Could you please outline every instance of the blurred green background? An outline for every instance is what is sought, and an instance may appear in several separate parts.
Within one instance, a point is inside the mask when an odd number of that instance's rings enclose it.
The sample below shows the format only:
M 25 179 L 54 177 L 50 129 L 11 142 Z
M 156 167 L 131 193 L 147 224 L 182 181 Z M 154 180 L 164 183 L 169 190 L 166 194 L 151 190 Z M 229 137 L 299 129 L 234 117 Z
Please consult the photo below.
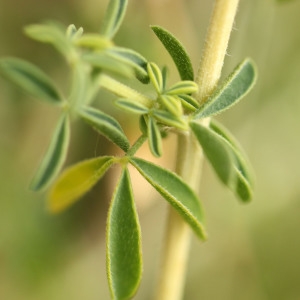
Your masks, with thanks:
M 193 239 L 184 299 L 193 300 L 300 300 L 300 294 L 300 117 L 300 1 L 241 0 L 224 67 L 224 77 L 243 57 L 250 56 L 256 61 L 259 72 L 259 80 L 253 91 L 237 106 L 218 117 L 238 138 L 248 154 L 256 173 L 256 187 L 254 201 L 248 205 L 241 205 L 228 190 L 220 184 L 208 165 L 204 166 L 203 178 L 199 190 L 205 207 L 209 240 L 203 243 Z M 26 95 L 0 77 L 0 300 L 80 300 L 109 299 L 105 267 L 105 224 L 108 205 L 118 170 L 113 169 L 85 198 L 65 213 L 55 216 L 49 215 L 45 209 L 46 193 L 33 193 L 26 188 L 46 148 L 58 115 L 56 110 Z M 52 48 L 30 40 L 21 33 L 23 26 L 49 19 L 61 20 L 66 26 L 71 23 L 84 27 L 85 31 L 98 31 L 108 0 L 0 0 L 0 56 L 18 56 L 36 63 L 56 80 L 63 89 L 68 88 L 68 71 L 64 62 Z M 136 49 L 149 59 L 161 65 L 167 63 L 174 72 L 173 64 L 149 28 L 149 23 L 162 25 L 175 34 L 186 46 L 196 68 L 201 52 L 212 6 L 212 0 L 130 0 L 124 24 L 116 38 L 117 44 Z M 159 270 L 159 259 L 164 231 L 166 204 L 150 187 L 132 172 L 143 235 L 144 274 L 141 286 L 135 298 L 144 300 L 151 299 Z M 67 164 L 86 158 L 117 151 L 107 141 L 81 123 L 73 126 L 72 141 Z M 166 142 L 161 163 L 169 168 L 173 167 L 174 138 L 170 137 Z M 120 119 L 133 141 L 137 135 L 137 119 L 123 114 Z M 117 115 L 119 111 L 113 108 L 108 94 L 101 94 L 97 103 Z M 150 156 L 146 148 L 141 155 Z M 178 80 L 176 73 L 170 80 Z

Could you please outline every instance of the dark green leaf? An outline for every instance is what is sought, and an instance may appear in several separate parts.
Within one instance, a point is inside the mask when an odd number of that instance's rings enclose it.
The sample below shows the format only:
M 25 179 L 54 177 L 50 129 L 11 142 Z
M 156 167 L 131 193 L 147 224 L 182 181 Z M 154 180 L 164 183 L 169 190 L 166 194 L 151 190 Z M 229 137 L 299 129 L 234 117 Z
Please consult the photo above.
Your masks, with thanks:
M 223 183 L 236 193 L 239 198 L 244 201 L 249 201 L 252 196 L 252 192 L 250 184 L 244 176 L 241 171 L 240 161 L 236 151 L 232 146 L 225 138 L 215 131 L 200 124 L 195 122 L 191 122 L 190 126 L 203 149 L 205 155 L 211 164 L 217 174 Z
M 149 76 L 147 70 L 147 60 L 141 55 L 135 51 L 129 49 L 117 47 L 107 49 L 107 53 L 117 60 L 133 68 L 135 72 L 135 74 L 138 80 L 139 80 L 143 83 L 149 83 Z
M 171 56 L 179 72 L 180 76 L 182 80 L 193 80 L 194 78 L 194 74 L 192 65 L 189 56 L 184 48 L 180 42 L 169 32 L 163 28 L 158 26 L 151 26 L 152 29 L 156 35 L 160 40 L 164 46 Z
M 30 188 L 34 190 L 39 190 L 47 187 L 58 174 L 65 160 L 67 153 L 69 143 L 70 135 L 70 128 L 68 117 L 63 116 L 60 120 L 54 132 L 51 142 L 45 155 L 31 183 Z
M 207 117 L 215 115 L 227 109 L 236 103 L 244 96 L 250 91 L 254 84 L 256 79 L 256 72 L 255 67 L 251 59 L 246 59 L 236 67 L 236 68 L 228 77 L 222 85 L 213 94 L 203 105 L 199 110 L 195 112 L 194 119 L 198 119 Z
M 108 169 L 114 162 L 114 158 L 109 156 L 104 156 L 83 161 L 72 166 L 66 169 L 59 177 L 55 182 L 50 192 L 49 197 L 49 210 L 53 213 L 57 213 L 62 211 L 69 207 L 77 201 L 95 185 L 105 173 Z
M 141 236 L 140 227 L 133 197 L 131 184 L 128 170 L 124 169 L 115 191 L 113 197 L 108 216 L 107 237 L 107 272 L 112 299 L 124 300 L 131 299 L 136 292 L 141 279 L 142 269 L 142 261 Z
M 119 28 L 123 20 L 125 13 L 128 1 L 126 0 L 110 0 L 105 16 L 103 24 L 102 23 L 101 33 L 109 38 L 113 38 L 114 34 L 115 35 Z
M 96 109 L 88 107 L 82 107 L 78 112 L 81 118 L 94 127 L 98 131 L 126 152 L 130 146 L 129 142 L 120 125 L 115 119 L 108 115 Z
M 155 157 L 160 157 L 162 153 L 162 139 L 160 131 L 158 126 L 156 122 L 153 118 L 150 117 L 148 120 L 148 133 L 147 131 L 149 145 L 151 152 Z
M 204 239 L 207 237 L 203 226 L 203 211 L 199 201 L 196 195 L 191 189 L 180 177 L 173 173 L 154 164 L 141 159 L 139 158 L 133 157 L 129 159 L 131 163 L 152 186 L 174 207 L 183 218 L 193 229 L 199 238 Z
M 51 103 L 57 104 L 62 102 L 62 98 L 59 93 L 52 81 L 44 72 L 32 64 L 23 60 L 15 58 L 5 58 L 0 60 L 0 67 L 3 74 L 10 80 L 16 84 L 27 92 L 34 96 L 47 101 Z

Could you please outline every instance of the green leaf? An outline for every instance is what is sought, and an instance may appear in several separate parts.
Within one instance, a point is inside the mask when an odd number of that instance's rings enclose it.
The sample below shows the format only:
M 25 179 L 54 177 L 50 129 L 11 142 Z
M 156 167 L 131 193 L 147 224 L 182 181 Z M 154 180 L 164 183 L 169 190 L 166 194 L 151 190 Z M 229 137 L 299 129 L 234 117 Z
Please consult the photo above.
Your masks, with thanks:
M 155 110 L 152 114 L 158 121 L 167 126 L 174 127 L 183 130 L 187 130 L 188 128 L 187 124 L 183 118 L 183 116 L 179 117 L 175 116 L 167 111 L 159 110 Z
M 112 299 L 124 300 L 131 299 L 136 292 L 140 283 L 142 272 L 142 260 L 141 237 L 141 232 L 135 205 L 133 197 L 131 184 L 128 170 L 124 169 L 115 191 L 113 197 L 108 216 L 107 237 L 107 270 L 108 278 Z
M 194 80 L 194 74 L 192 64 L 190 58 L 185 49 L 179 41 L 169 32 L 165 29 L 159 26 L 151 26 L 151 28 L 162 43 L 171 56 L 179 72 L 180 76 L 182 80 Z
M 236 151 L 226 139 L 218 133 L 213 130 L 195 122 L 191 122 L 190 126 L 203 149 L 205 155 L 211 164 L 217 174 L 223 183 L 236 193 L 239 198 L 245 202 L 250 200 L 252 196 L 252 189 L 249 182 L 244 176 L 241 169 L 240 165 L 240 161 Z
M 136 77 L 138 80 L 145 84 L 150 82 L 149 81 L 149 76 L 147 70 L 147 60 L 141 55 L 135 51 L 134 51 L 130 49 L 117 47 L 114 47 L 107 50 L 107 54 L 114 58 L 115 59 L 129 66 L 134 69 Z
M 158 66 L 154 63 L 148 63 L 147 68 L 148 73 L 151 81 L 154 87 L 158 94 L 162 93 L 164 84 L 163 81 L 163 79 L 161 71 Z
M 102 23 L 101 33 L 109 38 L 113 38 L 114 34 L 115 35 L 119 28 L 123 20 L 125 13 L 128 1 L 126 0 L 110 0 L 110 1 L 108 5 L 103 24 Z
M 241 63 L 240 63 L 224 82 L 203 105 L 199 110 L 195 112 L 194 119 L 198 119 L 207 117 L 215 115 L 227 109 L 236 103 L 250 91 L 254 84 L 256 79 L 256 70 L 254 64 L 251 59 L 246 59 Z
M 183 113 L 181 102 L 178 98 L 170 95 L 160 95 L 159 98 L 159 100 L 162 104 L 165 109 L 169 111 L 172 115 L 180 117 Z
M 186 80 L 185 81 L 181 81 L 177 83 L 167 90 L 166 93 L 170 95 L 171 95 L 190 94 L 195 93 L 198 91 L 198 86 L 195 82 Z
M 57 126 L 55 130 L 51 141 L 47 151 L 29 187 L 33 190 L 40 190 L 47 187 L 58 174 L 66 158 L 70 137 L 70 129 L 69 120 L 67 116 L 63 116 L 59 121 Z
M 62 98 L 59 93 L 52 81 L 45 73 L 34 65 L 21 59 L 13 58 L 5 58 L 0 60 L 0 67 L 3 75 L 23 89 L 27 92 L 36 97 L 47 101 L 51 103 L 57 104 L 62 102 Z
M 82 107 L 78 112 L 81 118 L 94 127 L 98 131 L 111 141 L 114 143 L 126 152 L 130 146 L 129 142 L 120 125 L 115 119 L 108 115 L 96 109 L 88 107 Z
M 75 40 L 75 45 L 80 47 L 87 48 L 95 50 L 103 50 L 113 46 L 113 44 L 107 37 L 97 34 L 89 33 L 91 34 L 85 34 Z
M 149 110 L 148 107 L 147 107 L 140 103 L 127 99 L 126 99 L 120 98 L 122 99 L 118 99 L 115 103 L 118 107 L 126 111 L 138 114 L 144 114 L 148 113 Z
M 151 152 L 155 157 L 160 157 L 162 154 L 162 139 L 160 131 L 158 126 L 155 120 L 154 119 L 150 117 L 148 120 L 148 127 L 147 125 L 148 133 L 147 131 L 149 145 Z
M 95 185 L 105 173 L 108 169 L 114 162 L 114 158 L 110 156 L 104 156 L 83 161 L 72 166 L 66 169 L 59 177 L 54 183 L 53 187 L 51 188 L 49 196 L 48 205 L 49 210 L 53 213 L 58 213 L 64 210 L 72 205 L 77 201 Z
M 152 163 L 151 163 L 139 158 L 131 157 L 130 162 L 152 186 L 164 197 L 193 229 L 199 238 L 204 239 L 207 237 L 203 226 L 203 211 L 198 198 L 191 188 L 177 175 Z
M 189 95 L 180 95 L 176 96 L 181 100 L 183 106 L 188 109 L 194 111 L 198 108 L 199 108 L 199 104 L 196 99 Z
M 83 55 L 82 58 L 84 61 L 92 65 L 93 67 L 100 68 L 102 71 L 111 72 L 115 74 L 127 77 L 132 77 L 133 75 L 133 69 L 121 62 L 116 60 L 112 57 L 111 57 L 104 52 L 94 52 L 92 53 L 88 53 Z
M 44 24 L 35 24 L 26 26 L 24 30 L 27 36 L 31 37 L 33 39 L 43 43 L 48 43 L 52 45 L 62 54 L 67 57 L 72 50 L 72 45 L 65 32 L 65 30 L 61 24 L 53 22 L 49 22 Z

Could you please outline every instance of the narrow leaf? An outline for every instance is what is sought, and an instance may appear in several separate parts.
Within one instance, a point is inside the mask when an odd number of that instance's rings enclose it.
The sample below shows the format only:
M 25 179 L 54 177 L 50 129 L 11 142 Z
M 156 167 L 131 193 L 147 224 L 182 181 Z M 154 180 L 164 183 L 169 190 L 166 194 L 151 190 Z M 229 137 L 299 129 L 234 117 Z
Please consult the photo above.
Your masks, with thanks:
M 69 143 L 70 135 L 70 128 L 68 117 L 63 116 L 60 120 L 55 130 L 51 141 L 47 151 L 29 187 L 34 190 L 40 190 L 47 187 L 58 174 L 66 158 Z
M 109 156 L 104 156 L 83 161 L 72 166 L 66 169 L 55 182 L 50 192 L 49 197 L 48 205 L 49 209 L 52 213 L 58 213 L 64 210 L 69 207 L 77 201 L 95 185 L 105 173 L 108 169 L 114 162 L 114 158 Z
M 144 114 L 148 113 L 149 110 L 148 107 L 147 107 L 140 103 L 127 99 L 118 99 L 115 103 L 118 107 L 126 111 L 138 114 Z
M 151 81 L 158 94 L 160 94 L 163 90 L 164 82 L 163 84 L 163 79 L 161 71 L 158 66 L 154 63 L 148 63 L 147 68 L 148 73 Z
M 13 58 L 5 58 L 0 60 L 0 67 L 3 74 L 10 80 L 16 84 L 27 92 L 34 96 L 47 101 L 51 103 L 57 104 L 62 102 L 62 98 L 59 93 L 52 81 L 45 73 L 34 65 L 21 59 Z
M 115 47 L 107 50 L 107 54 L 119 61 L 133 68 L 135 72 L 136 78 L 142 82 L 143 84 L 149 83 L 149 76 L 147 70 L 147 60 L 141 55 L 135 51 L 128 49 L 119 47 Z
M 160 157 L 162 154 L 162 139 L 160 131 L 156 122 L 153 118 L 150 117 L 148 120 L 148 128 L 147 126 L 148 132 L 147 131 L 149 146 L 152 154 L 156 157 Z
M 170 95 L 161 95 L 160 94 L 159 99 L 165 109 L 169 111 L 172 115 L 180 117 L 183 113 L 181 102 L 178 98 Z
M 103 24 L 102 23 L 101 33 L 109 38 L 113 38 L 114 34 L 115 35 L 119 28 L 123 20 L 125 13 L 128 1 L 126 0 L 110 0 L 110 1 L 108 5 Z
M 236 67 L 236 68 L 228 77 L 222 85 L 213 94 L 203 105 L 199 110 L 195 112 L 194 119 L 198 119 L 215 115 L 227 109 L 236 103 L 250 91 L 254 84 L 256 79 L 256 70 L 254 64 L 251 59 L 246 59 Z
M 102 51 L 103 52 L 98 52 L 88 53 L 82 56 L 82 59 L 93 66 L 97 68 L 100 68 L 102 71 L 111 72 L 115 74 L 127 77 L 131 77 L 134 75 L 133 72 L 132 68 L 131 68 L 123 63 L 114 59 L 115 58 L 111 57 L 104 52 Z
M 176 96 L 181 100 L 183 106 L 188 109 L 194 111 L 198 108 L 199 108 L 199 104 L 196 99 L 189 95 L 180 95 Z
M 72 45 L 69 40 L 64 28 L 59 23 L 51 22 L 43 24 L 35 24 L 26 26 L 24 30 L 27 36 L 31 37 L 33 39 L 43 43 L 48 43 L 52 45 L 61 53 L 67 57 L 72 50 Z
M 131 184 L 128 170 L 124 169 L 115 191 L 113 197 L 108 216 L 107 237 L 107 270 L 108 278 L 112 299 L 124 300 L 132 298 L 138 288 L 141 279 L 142 269 L 141 232 L 135 205 L 133 197 Z
M 193 80 L 194 78 L 194 74 L 192 64 L 189 56 L 184 48 L 180 42 L 169 32 L 165 29 L 161 27 L 157 26 L 151 26 L 151 28 L 162 43 L 171 56 L 179 72 L 180 76 L 182 80 Z
M 92 34 L 85 34 L 75 40 L 75 45 L 78 46 L 95 50 L 103 50 L 113 46 L 113 43 L 106 37 L 98 34 L 94 34 L 90 33 Z
M 94 127 L 98 131 L 111 141 L 114 143 L 126 152 L 130 146 L 129 142 L 120 125 L 115 119 L 108 115 L 96 109 L 87 107 L 82 107 L 78 112 L 81 118 Z
M 209 161 L 217 174 L 223 183 L 236 193 L 239 198 L 244 201 L 249 201 L 252 196 L 252 192 L 250 184 L 241 172 L 239 160 L 235 151 L 233 151 L 233 147 L 220 135 L 209 128 L 205 127 L 200 124 L 195 122 L 191 122 L 190 126 L 194 133 L 197 139 L 201 145 L 206 156 Z
M 129 159 L 131 163 L 152 186 L 174 207 L 183 218 L 192 228 L 200 239 L 206 239 L 206 234 L 203 225 L 203 211 L 198 198 L 192 190 L 180 177 L 173 173 L 154 164 L 141 159 L 139 158 L 133 157 Z
M 181 81 L 175 84 L 165 92 L 168 94 L 171 95 L 190 94 L 195 93 L 198 91 L 198 86 L 195 82 L 186 80 L 185 81 Z
M 165 125 L 168 126 L 177 128 L 182 130 L 186 130 L 188 129 L 188 125 L 187 124 L 183 118 L 183 116 L 177 117 L 167 111 L 157 110 L 155 110 L 152 115 L 160 122 Z

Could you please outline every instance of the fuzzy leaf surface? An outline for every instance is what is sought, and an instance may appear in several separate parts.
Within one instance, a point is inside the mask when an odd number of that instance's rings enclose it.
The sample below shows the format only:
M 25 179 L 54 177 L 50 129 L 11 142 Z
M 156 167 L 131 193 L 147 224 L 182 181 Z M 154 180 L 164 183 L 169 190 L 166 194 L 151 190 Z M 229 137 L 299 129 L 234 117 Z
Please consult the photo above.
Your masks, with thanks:
M 165 29 L 159 26 L 151 26 L 151 28 L 162 43 L 171 56 L 177 68 L 179 73 L 182 80 L 194 80 L 194 74 L 192 64 L 190 58 L 185 49 L 179 41 L 169 32 Z
M 139 158 L 133 157 L 130 158 L 130 162 L 152 186 L 170 203 L 191 227 L 200 239 L 206 239 L 206 234 L 203 225 L 203 211 L 198 198 L 192 190 L 179 176 L 174 173 L 160 167 L 154 164 Z
M 114 143 L 126 152 L 130 146 L 129 142 L 120 125 L 115 119 L 108 115 L 96 109 L 89 107 L 82 107 L 78 112 L 81 118 L 94 127 L 98 131 L 111 141 Z
M 154 63 L 148 63 L 147 68 L 148 73 L 151 81 L 157 92 L 159 95 L 163 90 L 164 83 L 163 81 L 163 77 L 161 71 L 158 66 Z
M 159 110 L 155 110 L 152 115 L 160 122 L 165 125 L 168 126 L 173 127 L 184 130 L 187 130 L 187 125 L 183 119 L 181 118 L 183 117 L 178 117 L 174 115 L 167 111 Z
M 131 184 L 128 170 L 124 169 L 113 196 L 108 216 L 107 237 L 107 270 L 108 278 L 112 299 L 122 300 L 131 299 L 136 292 L 141 279 L 142 269 L 141 232 L 135 205 L 133 197 Z
M 236 166 L 235 166 L 237 174 L 237 193 L 241 200 L 247 201 L 252 198 L 252 193 L 254 181 L 254 177 L 252 168 L 250 164 L 246 155 L 241 147 L 238 142 L 224 126 L 214 120 L 210 122 L 209 127 L 222 138 L 226 141 L 231 149 L 236 161 Z
M 66 169 L 59 177 L 55 182 L 50 192 L 49 197 L 49 210 L 53 213 L 58 213 L 64 210 L 69 207 L 77 201 L 95 185 L 105 173 L 108 169 L 114 162 L 114 158 L 110 156 L 102 156 L 104 157 L 95 158 L 83 161 L 72 166 Z
M 138 114 L 144 114 L 148 113 L 149 109 L 147 107 L 140 103 L 126 99 L 121 99 L 118 99 L 115 103 L 118 107 L 126 111 L 127 111 Z
M 148 124 L 147 128 L 148 132 L 147 132 L 149 144 L 149 148 L 150 148 L 152 154 L 156 157 L 160 157 L 162 154 L 162 139 L 160 131 L 158 126 L 156 122 L 153 118 L 150 117 L 148 120 Z
M 141 55 L 135 51 L 128 49 L 119 47 L 115 47 L 108 50 L 107 49 L 107 53 L 117 60 L 133 68 L 135 72 L 136 78 L 142 82 L 143 84 L 149 83 L 149 76 L 147 70 L 147 60 Z
M 110 0 L 107 8 L 104 20 L 102 25 L 101 32 L 101 33 L 109 38 L 113 38 L 116 33 L 118 30 L 123 20 L 126 10 L 128 1 L 126 0 Z
M 239 152 L 219 133 L 196 122 L 191 122 L 190 126 L 196 137 L 203 149 L 205 155 L 223 183 L 236 193 L 239 198 L 245 202 L 250 200 L 252 196 L 252 189 L 249 181 L 243 174 L 245 166 Z M 243 169 L 241 166 L 242 163 Z
M 63 116 L 59 121 L 56 127 L 51 141 L 47 151 L 29 187 L 33 190 L 40 190 L 48 186 L 56 176 L 59 172 L 66 158 L 70 137 L 70 127 L 69 120 L 67 116 Z
M 235 69 L 228 77 L 225 81 L 201 107 L 195 112 L 194 119 L 198 119 L 207 117 L 215 115 L 220 113 L 235 104 L 250 91 L 254 84 L 256 80 L 256 70 L 254 64 L 251 59 L 246 59 L 235 68 Z
M 44 72 L 34 65 L 28 62 L 21 59 L 13 58 L 5 58 L 0 60 L 0 65 L 1 71 L 3 75 L 27 92 L 32 95 L 42 100 L 45 100 L 53 104 L 58 104 L 62 102 L 60 94 L 52 81 Z

